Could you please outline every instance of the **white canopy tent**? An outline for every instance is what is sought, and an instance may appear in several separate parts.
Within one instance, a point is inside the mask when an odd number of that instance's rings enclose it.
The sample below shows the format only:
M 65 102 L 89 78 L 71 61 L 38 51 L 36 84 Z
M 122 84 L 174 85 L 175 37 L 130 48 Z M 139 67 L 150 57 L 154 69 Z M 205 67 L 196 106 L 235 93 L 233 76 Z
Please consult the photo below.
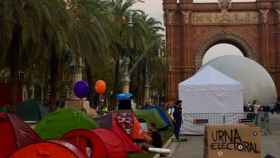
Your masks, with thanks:
M 230 123 L 234 123 L 240 120 L 235 114 L 243 112 L 243 102 L 242 87 L 239 81 L 237 81 L 229 77 L 215 69 L 210 66 L 206 66 L 195 74 L 194 76 L 180 83 L 179 84 L 179 97 L 182 101 L 183 117 L 183 123 L 182 127 L 181 132 L 185 134 L 203 134 L 205 124 L 195 124 L 193 120 L 207 120 L 208 124 Z

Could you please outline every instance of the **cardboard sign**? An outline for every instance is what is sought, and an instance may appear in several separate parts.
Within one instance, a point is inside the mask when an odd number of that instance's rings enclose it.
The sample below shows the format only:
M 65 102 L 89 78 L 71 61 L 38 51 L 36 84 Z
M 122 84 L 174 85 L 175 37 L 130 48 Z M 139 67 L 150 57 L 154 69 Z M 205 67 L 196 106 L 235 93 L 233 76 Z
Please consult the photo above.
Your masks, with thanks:
M 207 126 L 205 129 L 205 147 L 204 158 L 261 158 L 261 151 L 260 137 L 261 133 L 259 128 L 254 126 L 244 125 L 216 125 L 214 126 Z

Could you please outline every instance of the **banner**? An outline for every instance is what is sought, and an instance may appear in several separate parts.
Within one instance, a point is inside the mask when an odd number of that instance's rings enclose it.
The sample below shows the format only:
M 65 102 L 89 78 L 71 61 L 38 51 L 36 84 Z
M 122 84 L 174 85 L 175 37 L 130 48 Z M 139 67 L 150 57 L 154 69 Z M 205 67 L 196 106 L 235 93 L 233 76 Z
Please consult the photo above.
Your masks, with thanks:
M 260 139 L 261 133 L 259 128 L 254 126 L 244 125 L 221 125 L 207 126 L 205 130 L 205 149 L 204 158 L 261 158 L 261 148 Z

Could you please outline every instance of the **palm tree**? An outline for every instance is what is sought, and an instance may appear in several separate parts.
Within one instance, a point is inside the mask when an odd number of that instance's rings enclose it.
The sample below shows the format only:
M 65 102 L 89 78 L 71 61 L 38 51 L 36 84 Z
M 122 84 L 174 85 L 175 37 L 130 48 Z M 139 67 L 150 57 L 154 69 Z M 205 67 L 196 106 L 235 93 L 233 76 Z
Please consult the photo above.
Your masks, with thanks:
M 144 102 L 146 102 L 150 101 L 150 89 L 152 81 L 154 77 L 154 75 L 161 74 L 163 74 L 162 73 L 161 69 L 153 69 L 156 65 L 160 64 L 159 55 L 159 51 L 162 47 L 163 34 L 162 36 L 161 32 L 163 29 L 160 22 L 144 14 L 141 14 L 143 26 L 145 28 L 143 34 L 143 45 L 141 51 L 140 49 L 141 52 L 134 63 L 134 64 L 130 70 L 130 76 L 136 68 L 137 69 L 141 69 L 143 73 L 139 73 L 143 75 L 142 79 L 145 81 L 142 83 L 144 86 Z M 141 63 L 143 64 L 138 64 Z
M 0 1 L 0 48 L 2 52 L 0 56 L 1 61 L 10 69 L 10 81 L 12 84 L 12 103 L 11 110 L 14 111 L 16 102 L 16 95 L 18 90 L 16 84 L 19 70 L 31 65 L 36 61 L 48 58 L 51 51 L 53 55 L 61 56 L 60 55 L 68 42 L 69 21 L 69 16 L 65 9 L 65 4 L 63 0 L 54 0 L 50 1 L 40 0 L 9 0 L 7 1 Z
M 111 38 L 110 42 L 111 44 L 111 54 L 115 62 L 115 67 L 114 65 L 115 70 L 114 74 L 115 74 L 114 90 L 115 94 L 118 90 L 119 86 L 119 82 L 120 76 L 119 77 L 121 64 L 121 59 L 125 52 L 124 49 L 125 48 L 124 43 L 126 43 L 127 39 L 125 35 L 128 29 L 128 21 L 127 21 L 129 13 L 131 8 L 135 2 L 134 0 L 127 0 L 129 1 L 123 0 L 111 0 L 109 9 L 111 22 L 112 26 L 110 34 Z
M 109 3 L 107 1 L 97 0 L 71 0 L 67 8 L 73 18 L 72 34 L 71 47 L 71 51 L 77 53 L 79 58 L 83 58 L 85 63 L 85 67 L 87 79 L 89 84 L 90 90 L 93 91 L 92 88 L 93 75 L 94 71 L 97 67 L 96 65 L 104 64 L 108 54 L 109 44 L 109 26 L 110 28 L 109 22 L 108 7 Z M 93 98 L 92 93 L 91 92 L 89 98 Z
M 108 46 L 107 41 L 108 41 L 105 27 L 107 26 L 106 22 L 107 22 L 106 12 L 104 11 L 106 8 L 106 3 L 100 0 L 71 0 L 71 4 L 68 6 L 68 10 L 72 16 L 72 24 L 71 35 L 72 39 L 70 44 L 71 50 L 83 57 L 90 59 L 96 58 L 96 55 L 101 55 L 108 50 L 106 50 Z
M 139 50 L 143 47 L 143 29 L 146 29 L 143 27 L 142 20 L 140 14 L 144 13 L 136 9 L 135 11 L 132 7 L 138 1 L 134 0 L 112 0 L 110 4 L 110 8 L 112 23 L 113 24 L 111 37 L 111 42 L 112 56 L 115 62 L 115 75 L 114 92 L 118 92 L 120 76 L 119 77 L 120 73 L 122 79 L 126 79 L 123 87 L 123 91 L 129 91 L 129 82 L 126 80 L 129 80 L 129 71 L 128 67 L 134 62 L 130 60 L 139 54 Z

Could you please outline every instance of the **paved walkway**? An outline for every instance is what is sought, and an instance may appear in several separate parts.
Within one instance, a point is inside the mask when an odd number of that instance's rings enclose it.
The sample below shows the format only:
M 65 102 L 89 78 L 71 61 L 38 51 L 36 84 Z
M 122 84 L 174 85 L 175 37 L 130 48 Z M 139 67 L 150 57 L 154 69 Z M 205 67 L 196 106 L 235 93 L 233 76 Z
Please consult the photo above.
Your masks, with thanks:
M 188 137 L 188 141 L 187 142 L 173 143 L 171 144 L 170 148 L 173 149 L 173 153 L 171 157 L 174 158 L 203 158 L 203 151 L 204 147 L 203 140 L 203 136 L 190 136 L 192 137 Z M 275 158 L 280 158 L 280 115 L 272 115 L 271 117 L 270 128 L 271 126 L 272 135 L 266 136 L 262 136 L 262 158 L 267 154 L 271 154 L 272 155 L 277 157 Z

